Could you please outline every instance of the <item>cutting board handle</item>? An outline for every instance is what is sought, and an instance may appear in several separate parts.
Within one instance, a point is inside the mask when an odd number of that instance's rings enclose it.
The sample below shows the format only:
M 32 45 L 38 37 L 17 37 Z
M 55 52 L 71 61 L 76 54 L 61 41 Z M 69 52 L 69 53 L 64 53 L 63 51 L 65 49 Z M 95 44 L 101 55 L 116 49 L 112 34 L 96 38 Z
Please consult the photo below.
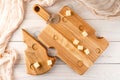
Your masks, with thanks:
M 46 21 L 48 21 L 50 17 L 50 14 L 42 8 L 39 4 L 35 4 L 33 10 L 34 8 L 35 13 L 36 13 L 40 16 Z

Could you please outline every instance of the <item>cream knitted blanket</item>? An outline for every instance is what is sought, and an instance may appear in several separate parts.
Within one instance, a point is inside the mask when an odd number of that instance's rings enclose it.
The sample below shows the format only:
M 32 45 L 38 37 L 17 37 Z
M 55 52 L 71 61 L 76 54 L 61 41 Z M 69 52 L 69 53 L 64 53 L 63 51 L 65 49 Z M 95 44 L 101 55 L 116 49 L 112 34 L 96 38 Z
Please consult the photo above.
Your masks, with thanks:
M 97 15 L 105 17 L 116 17 L 120 16 L 120 0 L 75 0 L 81 2 L 84 4 L 90 9 Z
M 0 80 L 11 80 L 15 79 L 13 77 L 13 68 L 15 63 L 17 59 L 17 54 L 15 50 L 11 49 L 8 50 L 7 47 L 8 43 L 11 38 L 13 34 L 18 28 L 22 22 L 24 17 L 24 4 L 26 1 L 30 2 L 28 1 L 32 1 L 30 0 L 0 0 Z M 40 1 L 40 4 L 43 6 L 52 6 L 50 5 L 54 4 L 55 0 L 44 0 Z
M 24 6 L 24 0 L 0 0 L 0 80 L 13 80 L 13 76 L 12 78 L 13 73 L 12 69 L 17 58 L 17 54 L 15 50 L 11 49 L 8 50 L 7 48 L 8 42 L 12 36 L 13 34 L 20 25 L 22 23 L 24 16 L 24 9 L 23 4 Z

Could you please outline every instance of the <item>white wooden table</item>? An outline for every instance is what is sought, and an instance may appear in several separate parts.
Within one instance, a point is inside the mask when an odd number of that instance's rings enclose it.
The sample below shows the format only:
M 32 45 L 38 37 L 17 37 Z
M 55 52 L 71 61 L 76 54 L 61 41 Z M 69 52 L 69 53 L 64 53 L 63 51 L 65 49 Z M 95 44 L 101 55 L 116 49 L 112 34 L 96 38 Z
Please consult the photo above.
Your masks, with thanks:
M 93 26 L 98 33 L 99 34 L 103 36 L 109 41 L 110 45 L 108 48 L 102 55 L 95 63 L 84 75 L 80 75 L 75 72 L 64 63 L 60 60 L 58 59 L 56 64 L 48 73 L 41 75 L 34 76 L 32 75 L 27 74 L 25 69 L 24 50 L 26 49 L 26 45 L 23 43 L 22 36 L 21 28 L 23 28 L 30 32 L 32 35 L 37 36 L 44 27 L 45 29 L 46 24 L 45 21 L 36 14 L 33 11 L 33 5 L 38 2 L 33 0 L 32 2 L 28 4 L 26 11 L 25 19 L 23 23 L 17 31 L 16 31 L 11 40 L 9 46 L 16 49 L 18 51 L 19 57 L 17 62 L 15 66 L 15 71 L 14 76 L 15 74 L 15 80 L 114 80 L 120 80 L 120 20 L 108 20 L 102 19 L 94 15 L 84 6 L 77 3 L 73 0 L 58 0 L 54 6 L 47 8 L 46 9 L 52 13 L 55 13 L 59 11 L 64 5 L 68 5 L 74 9 L 76 13 L 77 13 L 87 22 L 92 26 Z

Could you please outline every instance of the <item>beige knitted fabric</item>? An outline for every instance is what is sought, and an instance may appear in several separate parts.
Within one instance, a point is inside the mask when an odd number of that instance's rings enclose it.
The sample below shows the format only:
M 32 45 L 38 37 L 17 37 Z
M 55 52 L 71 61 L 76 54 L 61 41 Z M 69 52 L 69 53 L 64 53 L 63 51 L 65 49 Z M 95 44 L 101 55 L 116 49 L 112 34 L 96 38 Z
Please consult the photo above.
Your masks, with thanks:
M 15 50 L 11 49 L 10 50 L 6 49 L 9 41 L 13 34 L 18 28 L 21 23 L 22 23 L 24 16 L 24 3 L 27 1 L 28 2 L 32 0 L 0 0 L 0 80 L 12 80 L 14 79 L 13 74 L 13 68 L 15 63 L 17 59 L 17 54 Z M 40 4 L 43 6 L 48 6 L 46 7 L 53 5 L 55 1 L 56 0 L 43 0 L 39 2 L 41 3 Z
M 84 4 L 90 9 L 97 15 L 105 17 L 116 17 L 120 16 L 120 0 L 75 0 L 81 2 Z
M 8 42 L 12 36 L 13 34 L 17 29 L 22 22 L 24 17 L 24 10 L 23 3 L 24 5 L 24 0 L 0 0 L 0 80 L 13 80 L 13 72 L 12 68 L 14 67 L 14 63 L 15 63 L 17 58 L 17 54 L 15 50 L 12 49 L 8 50 L 6 49 L 8 44 Z
M 40 5 L 46 7 L 52 6 L 55 2 L 57 0 L 38 0 L 40 1 Z
M 13 70 L 12 69 L 14 66 L 14 64 L 17 58 L 17 54 L 16 54 L 15 50 L 9 50 L 11 51 L 7 51 L 5 52 L 0 60 L 0 80 L 13 80 L 14 79 L 13 74 Z

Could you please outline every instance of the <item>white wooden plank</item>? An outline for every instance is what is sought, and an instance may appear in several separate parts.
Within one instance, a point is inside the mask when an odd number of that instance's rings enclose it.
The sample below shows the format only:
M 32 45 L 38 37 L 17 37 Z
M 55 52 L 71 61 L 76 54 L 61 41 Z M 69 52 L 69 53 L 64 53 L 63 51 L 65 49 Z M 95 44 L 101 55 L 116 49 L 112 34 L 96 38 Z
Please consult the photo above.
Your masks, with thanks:
M 117 20 L 110 20 L 112 21 L 104 20 L 86 20 L 86 22 L 90 24 L 96 31 L 99 35 L 103 36 L 109 41 L 120 41 L 120 34 L 119 36 L 120 32 L 120 22 Z M 42 31 L 46 26 L 46 25 L 45 21 L 39 19 L 37 20 L 28 20 L 26 19 L 19 29 L 15 32 L 13 37 L 11 41 L 23 41 L 22 38 L 21 28 L 25 28 L 27 30 L 32 34 L 35 36 L 36 34 L 36 37 L 38 33 L 39 35 L 40 31 Z
M 108 63 L 106 64 L 111 63 L 120 63 L 120 48 L 119 50 L 120 46 L 120 42 L 110 42 L 110 46 L 108 48 L 100 57 L 96 62 L 98 65 L 98 63 L 102 64 L 103 63 Z M 16 49 L 17 50 L 19 55 L 18 60 L 19 60 L 18 63 L 21 64 L 25 64 L 24 57 L 24 51 L 26 48 L 26 44 L 25 44 L 22 42 L 10 42 L 9 47 L 12 48 Z M 65 64 L 59 60 L 58 60 L 56 64 L 60 64 L 58 65 Z
M 15 80 L 49 80 L 47 79 L 52 80 L 114 80 L 112 79 L 116 80 L 120 80 L 120 64 L 112 65 L 114 64 L 96 64 L 92 66 L 84 75 L 80 75 L 76 73 L 71 69 L 68 66 L 64 65 L 55 65 L 48 73 L 41 75 L 35 76 L 26 74 L 25 67 L 25 65 L 17 65 L 15 69 Z

